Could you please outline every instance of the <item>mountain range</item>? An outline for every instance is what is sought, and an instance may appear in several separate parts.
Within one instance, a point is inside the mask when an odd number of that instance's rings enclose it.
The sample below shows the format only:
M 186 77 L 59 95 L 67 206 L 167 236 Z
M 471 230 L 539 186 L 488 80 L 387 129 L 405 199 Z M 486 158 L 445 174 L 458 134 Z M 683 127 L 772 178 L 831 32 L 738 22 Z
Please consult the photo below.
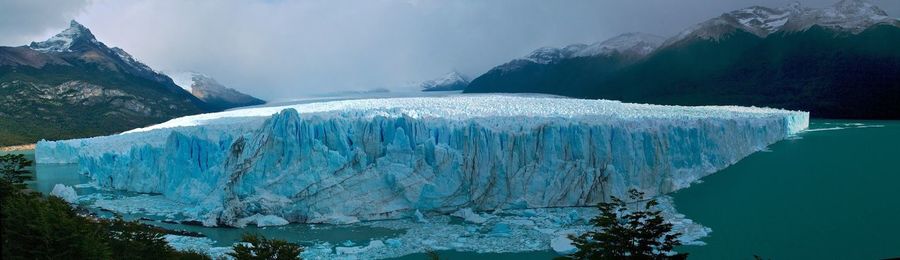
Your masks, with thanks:
M 795 3 L 782 8 L 750 7 L 726 13 L 698 24 L 669 39 L 638 33 L 629 33 L 592 45 L 575 44 L 560 48 L 541 48 L 527 56 L 498 66 L 473 80 L 466 89 L 466 93 L 501 92 L 527 92 L 556 94 L 582 98 L 600 98 L 634 102 L 683 105 L 729 105 L 762 106 L 810 111 L 813 116 L 831 118 L 900 118 L 900 54 L 900 20 L 893 18 L 876 6 L 862 0 L 843 0 L 829 7 L 820 9 L 805 8 Z
M 34 42 L 27 46 L 9 47 L 0 47 L 0 115 L 0 145 L 32 143 L 40 139 L 67 139 L 110 134 L 165 121 L 180 116 L 221 110 L 222 106 L 215 103 L 208 103 L 175 84 L 171 78 L 150 68 L 119 48 L 107 46 L 96 39 L 89 29 L 72 20 L 69 28 L 45 41 Z

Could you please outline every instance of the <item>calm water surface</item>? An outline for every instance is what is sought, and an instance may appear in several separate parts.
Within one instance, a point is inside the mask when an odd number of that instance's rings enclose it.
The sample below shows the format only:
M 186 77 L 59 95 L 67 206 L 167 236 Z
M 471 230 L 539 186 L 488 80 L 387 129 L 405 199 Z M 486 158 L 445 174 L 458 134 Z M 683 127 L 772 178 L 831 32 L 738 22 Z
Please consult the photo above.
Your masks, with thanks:
M 694 259 L 751 259 L 755 254 L 767 259 L 881 259 L 900 256 L 900 121 L 846 121 L 814 120 L 809 128 L 815 130 L 800 134 L 800 139 L 783 141 L 770 146 L 770 152 L 757 153 L 722 171 L 704 178 L 702 182 L 673 194 L 678 211 L 713 230 L 710 236 L 703 239 L 709 245 L 683 248 Z M 847 125 L 849 123 L 862 123 L 864 127 Z

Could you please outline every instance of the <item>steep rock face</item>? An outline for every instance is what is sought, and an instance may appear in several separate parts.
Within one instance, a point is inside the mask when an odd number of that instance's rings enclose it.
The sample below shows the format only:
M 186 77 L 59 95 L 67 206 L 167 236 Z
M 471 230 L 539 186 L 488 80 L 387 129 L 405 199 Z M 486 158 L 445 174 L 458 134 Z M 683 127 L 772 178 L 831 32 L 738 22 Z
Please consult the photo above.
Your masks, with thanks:
M 196 206 L 186 209 L 184 215 L 212 224 L 234 225 L 239 219 L 257 214 L 279 216 L 294 222 L 337 222 L 407 217 L 417 211 L 452 212 L 464 207 L 481 210 L 593 205 L 612 195 L 620 196 L 633 187 L 654 195 L 673 191 L 807 127 L 808 115 L 802 112 L 726 107 L 687 108 L 624 104 L 618 102 L 541 98 L 480 96 L 460 98 L 362 100 L 231 111 L 221 115 L 204 115 L 168 123 L 158 128 L 103 138 L 39 143 L 36 154 L 38 161 L 74 161 L 103 187 L 162 194 L 171 199 Z M 269 117 L 235 123 L 231 119 L 252 114 L 279 112 Z
M 265 101 L 259 99 L 237 91 L 233 89 L 224 86 L 211 77 L 200 73 L 192 72 L 185 72 L 183 73 L 173 73 L 171 76 L 177 85 L 191 92 L 191 94 L 218 110 L 223 110 L 237 107 L 257 105 L 265 104 Z
M 683 105 L 732 105 L 773 107 L 809 111 L 816 117 L 892 119 L 900 118 L 900 79 L 900 48 L 900 23 L 875 6 L 860 0 L 843 0 L 828 8 L 810 9 L 795 4 L 782 8 L 751 7 L 727 13 L 699 24 L 670 39 L 648 55 L 631 62 L 609 59 L 567 58 L 542 66 L 523 63 L 512 71 L 508 65 L 502 65 L 475 79 L 464 92 L 472 93 L 495 92 L 527 92 L 557 94 L 581 98 L 600 98 L 644 103 Z
M 72 20 L 69 28 L 45 41 L 19 47 L 0 47 L 0 92 L 4 101 L 0 106 L 0 145 L 31 143 L 41 139 L 60 139 L 104 135 L 161 122 L 174 117 L 212 111 L 211 107 L 174 84 L 170 78 L 154 71 L 121 49 L 108 47 L 94 37 L 90 30 Z

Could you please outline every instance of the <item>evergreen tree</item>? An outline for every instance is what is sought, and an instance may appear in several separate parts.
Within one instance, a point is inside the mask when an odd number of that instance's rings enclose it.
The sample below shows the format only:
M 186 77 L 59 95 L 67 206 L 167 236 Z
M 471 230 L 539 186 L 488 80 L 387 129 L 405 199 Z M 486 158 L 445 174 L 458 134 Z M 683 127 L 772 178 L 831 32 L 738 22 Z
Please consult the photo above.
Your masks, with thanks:
M 234 246 L 234 253 L 227 254 L 238 260 L 261 260 L 276 259 L 281 260 L 296 259 L 300 259 L 299 255 L 303 250 L 302 246 L 282 240 L 274 239 L 268 239 L 259 235 L 247 233 L 243 235 L 241 242 Z
M 677 239 L 680 233 L 672 232 L 672 224 L 666 223 L 660 211 L 652 209 L 659 203 L 654 199 L 647 201 L 643 208 L 636 210 L 629 210 L 626 203 L 622 200 L 613 196 L 611 202 L 599 203 L 598 207 L 600 214 L 590 220 L 591 224 L 599 229 L 590 231 L 578 236 L 569 235 L 575 246 L 579 251 L 568 257 L 576 259 L 685 259 L 688 254 L 669 255 L 675 247 L 682 244 Z M 630 201 L 644 201 L 643 193 L 633 189 L 629 191 Z
M 21 154 L 7 154 L 0 156 L 0 177 L 4 181 L 12 184 L 16 187 L 20 189 L 25 187 L 24 182 L 31 179 L 30 172 L 27 168 L 33 165 L 33 161 L 27 159 Z M 7 195 L 5 190 L 3 195 Z
M 126 221 L 119 219 L 101 221 L 102 226 L 106 228 L 109 235 L 108 243 L 111 251 L 117 258 L 124 259 L 166 259 L 172 250 L 166 249 L 169 247 L 163 236 L 164 234 L 158 231 L 150 229 L 143 225 L 137 222 Z
M 208 256 L 194 252 L 179 252 L 170 247 L 163 238 L 163 230 L 151 227 L 135 222 L 124 221 L 120 219 L 106 220 L 79 215 L 71 205 L 59 198 L 51 196 L 43 197 L 38 193 L 22 192 L 24 181 L 30 179 L 30 171 L 26 168 L 33 163 L 20 155 L 5 155 L 0 157 L 0 210 L 0 239 L 2 239 L 2 259 L 154 259 L 210 259 Z
M 433 250 L 428 249 L 430 250 L 426 250 L 425 255 L 425 259 L 428 260 L 440 260 L 440 254 Z

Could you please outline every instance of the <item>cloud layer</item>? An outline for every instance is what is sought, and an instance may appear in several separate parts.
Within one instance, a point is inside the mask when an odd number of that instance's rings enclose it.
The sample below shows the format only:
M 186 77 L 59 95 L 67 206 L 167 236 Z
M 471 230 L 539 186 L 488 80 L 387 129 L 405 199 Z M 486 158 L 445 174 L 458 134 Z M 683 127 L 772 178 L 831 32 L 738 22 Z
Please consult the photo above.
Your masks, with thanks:
M 112 46 L 119 46 L 154 68 L 167 71 L 198 71 L 212 76 L 222 83 L 269 100 L 302 96 L 326 92 L 369 89 L 381 87 L 394 88 L 437 77 L 454 69 L 474 77 L 498 64 L 526 54 L 537 47 L 596 42 L 625 32 L 638 31 L 670 36 L 689 26 L 727 11 L 752 5 L 785 6 L 787 1 L 765 0 L 712 1 L 702 0 L 653 0 L 553 1 L 531 0 L 392 1 L 380 0 L 352 1 L 187 1 L 161 0 L 99 1 L 3 2 L 0 6 L 0 42 L 4 45 L 20 45 L 46 37 L 68 25 L 68 19 L 75 18 L 92 30 L 98 39 Z M 891 14 L 900 13 L 900 1 L 873 1 Z M 816 7 L 830 5 L 834 0 L 807 0 L 802 5 Z
M 10 0 L 8 1 L 0 1 L 0 46 L 21 45 L 37 40 L 68 25 L 68 21 L 80 14 L 88 5 L 87 0 L 56 1 L 39 1 L 17 0 Z

